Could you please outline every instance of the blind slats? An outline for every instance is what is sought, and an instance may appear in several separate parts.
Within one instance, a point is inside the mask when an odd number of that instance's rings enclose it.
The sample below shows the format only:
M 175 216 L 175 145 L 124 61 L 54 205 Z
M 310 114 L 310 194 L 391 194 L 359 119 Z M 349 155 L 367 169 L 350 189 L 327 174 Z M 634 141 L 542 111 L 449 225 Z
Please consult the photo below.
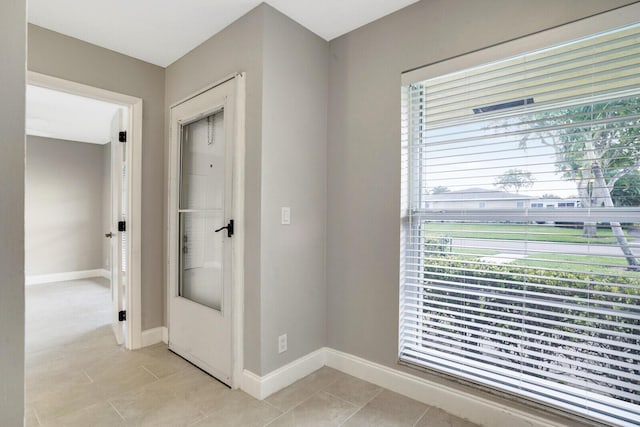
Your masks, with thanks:
M 524 355 L 533 358 L 539 357 L 540 353 L 521 348 L 517 350 L 496 346 L 495 343 L 488 344 L 479 351 L 464 350 L 470 346 L 461 345 L 459 341 L 443 339 L 434 333 L 427 336 L 420 336 L 414 340 L 414 344 L 423 343 L 426 337 L 429 341 L 428 347 L 442 351 L 443 350 L 464 358 L 480 360 L 488 354 L 494 355 L 494 363 L 492 368 L 515 369 L 521 374 L 533 376 L 539 373 L 539 366 L 529 366 L 519 363 Z M 588 371 L 582 377 L 580 370 L 569 379 L 562 375 L 553 372 L 555 365 L 548 365 L 549 370 L 545 373 L 547 377 L 562 381 L 566 384 L 573 384 L 579 387 L 585 387 L 590 375 L 595 371 L 614 376 L 622 374 L 620 372 L 601 370 L 594 368 L 590 364 L 577 362 L 569 359 L 566 363 L 581 368 L 587 367 Z M 604 392 L 608 391 L 608 387 L 597 384 L 590 384 L 589 389 Z M 623 390 L 619 391 L 619 395 L 628 399 L 633 399 L 636 389 L 630 392 Z M 623 382 L 611 378 L 610 382 L 620 387 L 629 386 Z M 504 351 L 514 351 L 518 354 L 509 354 Z M 467 336 L 467 340 L 472 340 L 474 336 Z M 440 331 L 443 337 L 449 335 Z M 490 345 L 495 347 L 491 349 Z
M 610 336 L 624 337 L 631 334 L 610 334 L 608 330 L 600 330 L 595 326 L 591 328 L 578 328 L 571 325 L 567 326 L 566 322 L 574 319 L 570 316 L 562 317 L 552 312 L 537 310 L 531 307 L 523 307 L 519 309 L 515 307 L 509 307 L 511 311 L 507 314 L 499 308 L 505 308 L 496 304 L 488 305 L 489 308 L 478 308 L 474 309 L 463 306 L 466 310 L 460 311 L 461 304 L 457 304 L 454 298 L 451 303 L 441 300 L 433 299 L 431 303 L 431 309 L 437 309 L 454 316 L 465 313 L 467 318 L 480 321 L 488 321 L 491 317 L 498 318 L 497 322 L 504 326 L 508 330 L 513 328 L 520 329 L 528 325 L 522 321 L 523 313 L 531 316 L 540 315 L 535 321 L 531 320 L 531 324 L 540 331 L 553 331 L 555 338 L 547 337 L 559 344 L 562 340 L 558 338 L 579 340 L 585 337 L 579 333 L 568 331 L 567 328 L 574 327 L 578 332 L 582 329 L 587 329 L 587 332 L 607 335 L 604 339 L 596 335 L 590 336 L 588 340 L 589 342 L 612 346 L 618 345 L 610 341 Z M 419 304 L 425 301 L 419 301 L 411 305 L 411 298 L 407 298 L 406 306 L 419 310 L 427 310 Z M 629 356 L 625 351 L 613 350 L 608 350 L 614 352 L 617 356 L 634 359 L 633 355 Z M 588 322 L 597 323 L 597 319 L 587 318 L 575 319 L 583 324 Z M 564 322 L 549 320 L 554 315 Z M 620 341 L 625 345 L 626 341 Z
M 443 372 L 609 423 L 620 425 L 640 425 L 640 186 L 640 25 L 634 25 L 555 47 L 403 86 L 401 116 L 401 225 L 400 359 Z
M 464 304 L 472 304 L 471 297 L 479 299 L 478 305 L 487 306 L 494 306 L 504 308 L 511 308 L 518 303 L 525 304 L 524 308 L 538 304 L 551 308 L 565 309 L 568 303 L 574 305 L 587 315 L 608 316 L 618 318 L 628 318 L 636 320 L 640 314 L 638 298 L 622 294 L 617 298 L 631 303 L 624 303 L 614 300 L 599 300 L 594 298 L 597 296 L 604 297 L 588 290 L 582 291 L 575 291 L 575 295 L 556 295 L 539 291 L 514 290 L 509 293 L 509 289 L 491 288 L 489 280 L 485 281 L 490 285 L 486 287 L 479 286 L 475 288 L 468 286 L 457 288 L 456 285 L 463 282 L 468 276 L 462 275 L 446 275 L 451 280 L 443 280 L 428 278 L 429 284 L 423 287 L 423 292 L 428 293 L 440 291 L 447 293 L 447 299 L 456 300 Z M 518 283 L 504 281 L 505 286 L 513 285 L 517 287 Z M 507 304 L 497 303 L 498 299 L 509 303 Z M 581 294 L 587 294 L 588 298 L 577 296 Z M 483 292 L 474 289 L 485 289 Z M 457 294 L 461 295 L 459 297 L 453 296 Z M 535 284 L 530 288 L 536 288 Z M 437 294 L 432 298 L 438 298 Z
M 596 222 L 606 223 L 613 222 L 622 222 L 635 223 L 638 219 L 638 210 L 631 208 L 615 208 L 611 209 L 599 208 L 554 209 L 552 213 L 546 209 L 526 208 L 515 208 L 515 201 L 512 209 L 484 208 L 476 209 L 470 208 L 464 209 L 452 207 L 448 208 L 427 208 L 417 209 L 406 216 L 416 215 L 423 221 L 442 221 L 443 214 L 447 215 L 446 220 L 451 221 L 478 222 L 524 222 L 550 222 L 548 221 L 573 223 Z
M 456 318 L 448 324 L 451 329 L 463 330 L 465 331 L 470 327 L 498 333 L 502 331 L 501 327 L 496 327 L 489 324 L 478 325 L 476 322 L 463 320 Z M 547 339 L 543 336 L 525 333 L 525 339 L 536 340 L 535 348 L 540 352 L 558 352 L 558 347 L 553 345 L 561 340 Z M 568 348 L 563 351 L 561 357 L 567 357 L 599 363 L 609 363 L 611 358 L 598 355 L 581 353 Z M 514 349 L 505 346 L 510 343 L 514 345 L 521 344 L 523 340 L 503 334 L 499 336 L 499 340 L 491 337 L 488 332 L 483 335 L 473 334 L 480 339 L 485 339 L 495 341 L 497 345 L 503 348 Z M 405 339 L 414 340 L 424 336 L 428 331 L 429 327 L 424 327 L 431 325 L 427 322 L 423 322 L 418 326 L 413 327 L 409 326 L 403 330 Z M 639 360 L 630 358 L 621 353 L 625 360 L 618 361 L 618 365 L 625 368 L 634 369 Z M 597 369 L 618 374 L 620 371 L 599 365 Z M 452 316 L 451 312 L 443 311 L 440 316 Z M 463 327 L 457 328 L 451 325 L 460 325 Z M 424 344 L 421 339 L 419 344 Z
M 505 369 L 498 369 L 486 370 L 481 362 L 471 363 L 467 366 L 459 367 L 461 358 L 455 357 L 447 352 L 433 351 L 433 356 L 417 349 L 407 348 L 403 354 L 407 361 L 421 365 L 430 362 L 441 370 L 456 375 L 463 373 L 468 377 L 473 377 L 484 380 L 485 383 L 499 383 L 503 389 L 556 406 L 561 402 L 565 405 L 573 405 L 589 408 L 589 413 L 602 412 L 600 418 L 607 418 L 623 425 L 628 426 L 636 425 L 637 418 L 640 414 L 636 406 L 622 401 L 599 396 L 595 396 L 590 389 L 584 389 L 573 387 L 563 387 L 557 384 L 550 388 L 547 384 L 539 385 L 534 376 L 517 376 Z

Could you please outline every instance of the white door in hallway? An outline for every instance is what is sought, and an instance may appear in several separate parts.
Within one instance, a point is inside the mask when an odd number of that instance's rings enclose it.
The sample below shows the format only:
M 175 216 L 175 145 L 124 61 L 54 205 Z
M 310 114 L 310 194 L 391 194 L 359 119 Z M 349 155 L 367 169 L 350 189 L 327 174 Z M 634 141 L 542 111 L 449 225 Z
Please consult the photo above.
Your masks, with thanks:
M 124 311 L 124 300 L 126 281 L 126 237 L 126 151 L 125 142 L 121 141 L 120 134 L 123 130 L 123 109 L 118 109 L 111 122 L 111 136 L 110 140 L 111 162 L 110 180 L 111 184 L 111 228 L 106 237 L 110 238 L 110 263 L 113 321 L 113 328 L 116 340 L 120 346 L 124 341 L 123 324 L 120 313 Z
M 233 360 L 232 337 L 232 248 L 236 224 L 232 215 L 233 195 L 234 125 L 235 83 L 233 79 L 173 107 L 170 113 L 171 119 L 169 268 L 169 348 L 226 384 L 232 385 L 232 364 Z

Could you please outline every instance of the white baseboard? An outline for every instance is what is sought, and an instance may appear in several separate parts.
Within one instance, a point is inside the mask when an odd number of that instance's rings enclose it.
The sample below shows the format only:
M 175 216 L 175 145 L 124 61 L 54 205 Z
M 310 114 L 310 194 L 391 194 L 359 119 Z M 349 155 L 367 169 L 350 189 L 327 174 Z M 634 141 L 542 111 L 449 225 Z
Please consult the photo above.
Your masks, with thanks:
M 324 366 L 326 361 L 326 352 L 324 348 L 313 352 L 261 377 L 245 369 L 240 382 L 240 387 L 243 391 L 257 399 L 262 400 L 274 393 L 290 385 L 296 381 L 310 374 Z
M 103 269 L 98 270 L 100 271 L 100 277 L 102 277 L 106 279 L 111 279 L 111 271 L 103 268 Z
M 39 275 L 31 275 L 25 277 L 25 285 L 31 285 L 57 282 L 75 280 L 96 277 L 102 277 L 109 278 L 110 274 L 108 270 L 102 269 L 95 269 L 91 270 L 87 270 L 67 272 Z
M 145 347 L 157 344 L 163 342 L 168 344 L 168 331 L 166 327 L 157 327 L 143 331 L 142 332 L 141 337 L 141 341 L 142 347 Z
M 442 409 L 457 416 L 464 418 L 481 425 L 496 427 L 560 427 L 566 424 L 511 407 L 474 394 L 464 392 L 418 377 L 345 353 L 329 348 L 324 348 L 325 356 L 327 366 L 419 401 Z
M 455 415 L 469 420 L 480 425 L 496 427 L 561 427 L 567 425 L 551 413 L 548 418 L 540 412 L 522 410 L 476 394 L 461 391 L 457 389 L 378 364 L 359 357 L 328 348 L 321 348 L 262 377 L 244 369 L 241 381 L 241 389 L 255 398 L 261 400 L 319 369 L 324 365 L 429 405 L 437 407 Z

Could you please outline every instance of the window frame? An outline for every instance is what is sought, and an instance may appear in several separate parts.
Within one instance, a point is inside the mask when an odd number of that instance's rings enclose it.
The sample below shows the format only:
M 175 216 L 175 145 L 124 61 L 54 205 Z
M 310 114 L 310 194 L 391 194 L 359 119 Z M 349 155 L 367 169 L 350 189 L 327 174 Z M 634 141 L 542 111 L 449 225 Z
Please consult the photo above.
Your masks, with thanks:
M 492 62 L 504 60 L 533 51 L 557 45 L 638 22 L 640 14 L 640 4 L 635 3 L 560 26 L 437 62 L 402 73 L 403 103 L 405 95 L 404 88 L 412 84 L 438 76 L 457 72 Z M 398 364 L 422 371 L 479 389 L 484 391 L 573 419 L 603 422 L 597 418 L 592 419 L 587 416 L 520 395 L 515 394 L 458 376 L 428 367 L 415 364 L 401 359 L 402 343 L 402 325 L 399 320 L 399 336 L 397 352 Z M 428 218 L 430 215 L 407 211 L 406 207 L 415 195 L 409 194 L 410 188 L 404 175 L 402 181 L 402 190 L 401 228 L 400 232 L 401 246 L 400 289 L 405 275 L 402 259 L 407 252 L 418 250 L 405 242 L 411 226 L 410 218 Z M 540 201 L 541 206 L 536 206 L 532 203 L 530 208 L 539 209 L 556 208 Z M 413 165 L 410 158 L 401 160 L 408 163 L 406 167 L 410 176 Z M 402 290 L 399 294 L 400 314 L 404 303 Z M 402 145 L 408 144 L 408 135 L 402 134 Z M 543 216 L 547 213 L 541 212 Z

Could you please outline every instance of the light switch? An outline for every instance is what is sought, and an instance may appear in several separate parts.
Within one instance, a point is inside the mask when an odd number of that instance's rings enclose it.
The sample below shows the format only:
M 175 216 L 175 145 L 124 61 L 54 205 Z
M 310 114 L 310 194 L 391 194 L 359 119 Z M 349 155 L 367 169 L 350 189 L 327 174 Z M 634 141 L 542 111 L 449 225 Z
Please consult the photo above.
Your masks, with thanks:
M 281 212 L 281 224 L 284 225 L 289 225 L 291 222 L 291 212 L 290 207 L 282 207 Z

